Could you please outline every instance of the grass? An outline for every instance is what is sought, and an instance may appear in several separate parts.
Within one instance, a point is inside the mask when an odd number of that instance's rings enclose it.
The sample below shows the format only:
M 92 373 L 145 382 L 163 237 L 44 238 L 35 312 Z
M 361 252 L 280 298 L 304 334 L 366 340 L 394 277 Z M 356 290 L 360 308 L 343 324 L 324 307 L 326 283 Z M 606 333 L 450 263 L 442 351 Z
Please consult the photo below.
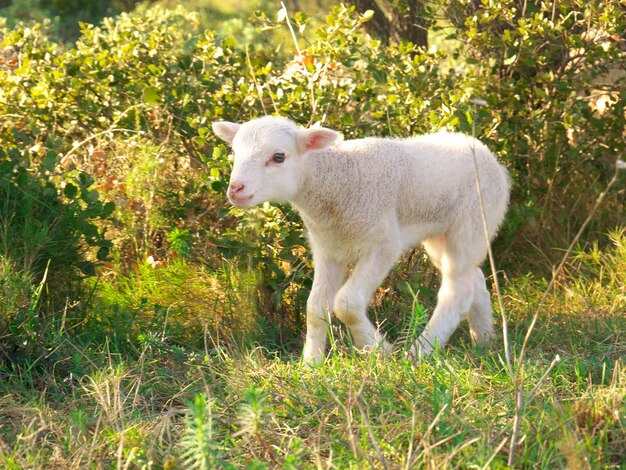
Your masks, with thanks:
M 215 341 L 211 336 L 192 344 L 182 342 L 164 325 L 117 323 L 115 336 L 101 320 L 106 310 L 77 324 L 70 322 L 51 324 L 43 338 L 39 338 L 42 354 L 0 365 L 0 466 L 6 468 L 269 468 L 505 468 L 515 412 L 515 387 L 505 364 L 500 340 L 489 349 L 474 348 L 465 329 L 456 334 L 449 348 L 415 364 L 399 353 L 385 359 L 352 351 L 343 329 L 333 325 L 334 348 L 325 365 L 309 368 L 300 365 L 296 353 Z M 622 275 L 624 237 L 615 233 L 614 247 L 599 258 L 597 250 L 578 254 L 549 298 L 528 346 L 524 376 L 526 403 L 519 442 L 514 459 L 516 468 L 624 468 L 623 450 L 626 446 L 626 331 Z M 511 280 L 504 290 L 514 356 L 519 354 L 524 335 L 546 283 L 542 280 L 527 277 Z M 150 327 L 159 332 L 148 340 Z M 376 314 L 383 316 L 385 307 L 382 303 Z
M 20 369 L 5 377 L 0 404 L 0 426 L 2 433 L 0 460 L 5 468 L 73 468 L 84 466 L 131 468 L 189 468 L 189 462 L 209 462 L 241 468 L 256 462 L 286 467 L 359 468 L 371 465 L 377 468 L 441 468 L 505 466 L 507 449 L 501 445 L 510 434 L 510 421 L 515 408 L 512 384 L 499 356 L 456 348 L 416 365 L 400 358 L 380 360 L 340 350 L 322 368 L 304 369 L 295 361 L 269 356 L 261 349 L 247 352 L 223 351 L 213 357 L 189 356 L 184 359 L 146 349 L 132 360 L 101 349 L 103 361 L 93 364 L 84 375 L 63 377 L 50 370 L 39 374 Z M 522 467 L 619 468 L 626 439 L 624 424 L 626 376 L 621 360 L 608 361 L 597 356 L 583 364 L 567 359 L 553 371 L 551 379 L 539 385 L 527 407 L 522 440 L 515 463 Z M 527 383 L 535 385 L 551 360 L 536 356 L 527 369 Z

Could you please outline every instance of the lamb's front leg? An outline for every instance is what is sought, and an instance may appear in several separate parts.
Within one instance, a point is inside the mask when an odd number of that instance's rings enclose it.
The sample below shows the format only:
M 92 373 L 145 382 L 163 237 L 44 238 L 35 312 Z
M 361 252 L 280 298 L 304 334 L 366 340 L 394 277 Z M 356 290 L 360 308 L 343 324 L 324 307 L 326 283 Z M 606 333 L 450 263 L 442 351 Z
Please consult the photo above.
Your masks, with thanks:
M 302 361 L 308 364 L 322 362 L 325 353 L 327 340 L 327 331 L 331 320 L 333 300 L 340 286 L 345 280 L 347 270 L 344 266 L 337 262 L 314 252 L 313 258 L 314 264 L 314 278 L 311 292 L 307 301 L 307 327 L 306 338 L 302 357 Z
M 385 341 L 381 333 L 367 317 L 367 307 L 375 291 L 383 281 L 401 253 L 400 247 L 391 243 L 376 247 L 373 251 L 361 257 L 354 267 L 352 274 L 336 295 L 334 302 L 334 312 L 338 319 L 349 327 L 356 348 L 364 350 L 380 350 L 385 353 L 390 353 L 392 349 L 391 345 Z

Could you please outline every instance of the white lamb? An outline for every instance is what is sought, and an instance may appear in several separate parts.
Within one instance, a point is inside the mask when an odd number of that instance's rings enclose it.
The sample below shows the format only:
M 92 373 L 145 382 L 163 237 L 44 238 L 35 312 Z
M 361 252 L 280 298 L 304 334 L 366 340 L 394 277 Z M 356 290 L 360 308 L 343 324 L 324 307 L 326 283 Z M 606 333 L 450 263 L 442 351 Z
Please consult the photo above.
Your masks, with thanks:
M 340 134 L 327 128 L 300 128 L 286 118 L 266 116 L 246 123 L 216 122 L 212 126 L 216 135 L 233 145 L 234 164 L 227 196 L 236 207 L 248 207 L 267 201 L 290 202 L 300 213 L 307 229 L 313 253 L 314 279 L 307 305 L 307 329 L 303 357 L 305 363 L 320 362 L 325 356 L 328 323 L 332 313 L 350 328 L 356 348 L 391 352 L 391 347 L 367 317 L 367 308 L 371 297 L 404 251 L 421 243 L 443 276 L 437 304 L 431 319 L 411 351 L 418 356 L 430 354 L 437 344 L 443 347 L 462 319 L 468 317 L 472 339 L 477 342 L 487 341 L 494 333 L 490 297 L 480 265 L 486 256 L 487 248 L 475 179 L 474 151 L 476 157 L 489 236 L 493 238 L 506 212 L 510 189 L 507 172 L 483 144 L 463 134 L 441 133 L 404 139 L 372 138 L 338 142 Z

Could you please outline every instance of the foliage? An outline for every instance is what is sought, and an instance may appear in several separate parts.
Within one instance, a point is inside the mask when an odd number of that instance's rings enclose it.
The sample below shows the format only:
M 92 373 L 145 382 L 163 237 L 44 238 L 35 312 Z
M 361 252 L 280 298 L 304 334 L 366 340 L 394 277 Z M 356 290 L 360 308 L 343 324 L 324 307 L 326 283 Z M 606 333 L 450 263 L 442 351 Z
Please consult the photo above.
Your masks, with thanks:
M 220 466 L 224 467 L 224 462 L 220 461 L 219 454 L 219 445 L 217 444 L 214 436 L 213 411 L 214 404 L 212 400 L 201 395 L 197 395 L 190 409 L 190 413 L 185 422 L 186 426 L 180 441 L 180 445 L 182 449 L 182 456 L 185 467 L 194 469 L 207 470 Z
M 468 62 L 473 92 L 487 100 L 488 108 L 481 110 L 480 121 L 485 139 L 507 162 L 514 179 L 516 189 L 504 236 L 510 249 L 516 251 L 529 240 L 550 259 L 558 255 L 550 250 L 556 247 L 565 246 L 585 218 L 596 197 L 613 171 L 615 160 L 622 157 L 626 123 L 626 76 L 623 72 L 626 66 L 626 39 L 622 36 L 626 26 L 626 14 L 616 2 L 586 2 L 571 0 L 552 5 L 542 2 L 525 2 L 523 8 L 497 3 L 473 7 L 465 2 L 449 2 L 447 6 L 450 18 L 457 27 L 452 36 L 462 45 L 454 54 Z M 605 207 L 591 233 L 606 232 L 623 222 L 624 202 L 615 196 Z
M 92 186 L 93 180 L 83 171 L 64 178 L 57 178 L 50 173 L 58 155 L 52 150 L 44 151 L 42 159 L 32 147 L 21 153 L 13 149 L 6 154 L 0 151 L 0 258 L 2 265 L 0 276 L 0 352 L 3 358 L 17 360 L 24 354 L 37 356 L 45 347 L 45 334 L 41 330 L 41 312 L 46 309 L 61 311 L 62 305 L 67 305 L 67 295 L 75 295 L 83 277 L 94 274 L 96 264 L 107 257 L 111 244 L 95 223 L 112 214 L 113 203 L 102 203 Z
M 497 248 L 508 261 L 523 266 L 534 263 L 519 246 L 537 246 L 550 261 L 553 247 L 562 246 L 569 232 L 576 229 L 606 177 L 624 136 L 624 76 L 609 71 L 623 67 L 622 40 L 615 36 L 625 23 L 623 12 L 612 3 L 584 4 L 572 0 L 549 11 L 540 3 L 529 3 L 525 12 L 506 5 L 469 6 L 462 2 L 450 2 L 443 10 L 454 28 L 448 28 L 453 50 L 424 50 L 405 42 L 387 46 L 362 32 L 371 12 L 357 15 L 352 7 L 335 6 L 322 25 L 302 13 L 283 12 L 276 22 L 265 12 L 252 19 L 258 30 L 233 31 L 233 36 L 202 30 L 199 16 L 181 9 L 145 8 L 105 20 L 98 26 L 83 24 L 75 48 L 60 44 L 41 25 L 5 31 L 2 47 L 13 54 L 1 74 L 0 113 L 4 117 L 0 142 L 11 178 L 30 186 L 13 190 L 35 195 L 3 206 L 5 217 L 19 205 L 38 220 L 15 225 L 34 232 L 21 235 L 38 255 L 5 253 L 14 263 L 33 258 L 35 275 L 52 258 L 51 270 L 70 272 L 55 256 L 92 274 L 93 262 L 106 256 L 105 229 L 112 244 L 112 259 L 102 272 L 109 279 L 142 279 L 134 274 L 147 264 L 166 266 L 182 258 L 191 269 L 218 269 L 227 262 L 258 279 L 257 309 L 263 312 L 268 325 L 290 338 L 305 324 L 301 315 L 310 283 L 310 263 L 301 222 L 289 207 L 267 205 L 248 211 L 228 210 L 224 195 L 230 170 L 229 150 L 213 137 L 209 124 L 217 118 L 242 121 L 268 112 L 287 115 L 304 125 L 318 122 L 343 131 L 346 138 L 380 135 L 404 136 L 447 128 L 469 132 L 475 119 L 483 141 L 498 151 L 512 172 L 515 190 L 511 210 Z M 624 204 L 614 196 L 588 237 L 620 224 Z M 166 309 L 178 301 L 168 294 L 148 297 Z M 35 200 L 54 210 L 48 218 L 30 210 Z M 490 105 L 474 112 L 470 98 L 484 97 Z M 41 245 L 42 229 L 51 233 L 52 242 Z M 125 300 L 122 287 L 118 301 L 128 306 L 137 300 Z M 410 278 L 398 274 L 396 289 Z M 65 214 L 64 223 L 54 223 L 58 211 Z M 402 331 L 403 325 L 391 324 L 391 330 Z M 284 24 L 287 20 L 293 28 L 293 38 Z
M 81 172 L 61 181 L 55 179 L 51 173 L 58 156 L 54 150 L 42 151 L 31 148 L 29 152 L 20 153 L 14 149 L 1 156 L 0 172 L 0 189 L 3 201 L 0 240 L 5 255 L 20 263 L 23 270 L 40 276 L 49 262 L 53 273 L 64 272 L 78 267 L 84 274 L 93 274 L 94 262 L 81 259 L 79 241 L 84 241 L 86 245 L 97 249 L 97 259 L 102 260 L 107 256 L 110 244 L 95 224 L 95 220 L 107 217 L 112 214 L 113 204 L 100 201 L 98 192 L 92 188 L 93 179 L 85 173 Z M 34 152 L 43 152 L 43 158 L 39 158 Z M 33 170 L 28 167 L 38 165 Z
M 410 42 L 421 47 L 428 47 L 428 31 L 434 22 L 432 7 L 429 3 L 422 0 L 395 0 L 380 3 L 375 0 L 351 0 L 344 3 L 354 5 L 358 12 L 363 13 L 368 12 L 373 17 L 365 26 L 372 35 L 378 37 L 386 43 L 390 41 L 399 42 L 403 41 Z
M 78 21 L 97 22 L 107 15 L 112 15 L 132 9 L 139 1 L 135 0 L 41 0 L 9 0 L 2 3 L 0 7 L 0 17 L 5 17 L 9 19 L 11 26 L 19 24 L 48 21 L 55 34 L 64 40 L 73 40 L 80 35 Z
M 26 275 L 16 269 L 10 259 L 0 256 L 0 305 L 2 305 L 0 312 L 0 340 L 5 343 L 9 327 L 19 315 L 19 314 L 28 308 L 32 293 L 32 288 L 31 279 Z

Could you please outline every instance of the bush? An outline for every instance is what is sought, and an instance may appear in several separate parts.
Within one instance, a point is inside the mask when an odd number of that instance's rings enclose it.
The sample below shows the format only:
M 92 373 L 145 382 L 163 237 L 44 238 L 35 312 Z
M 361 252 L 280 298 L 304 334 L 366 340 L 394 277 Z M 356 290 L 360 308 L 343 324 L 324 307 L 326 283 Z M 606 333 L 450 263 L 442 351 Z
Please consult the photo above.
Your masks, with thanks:
M 26 275 L 16 269 L 10 259 L 0 256 L 0 305 L 2 305 L 0 312 L 0 343 L 4 343 L 9 331 L 9 327 L 19 314 L 28 308 L 32 292 L 32 287 L 31 279 Z
M 80 279 L 95 274 L 96 264 L 107 257 L 110 243 L 95 223 L 112 214 L 113 204 L 101 202 L 92 186 L 93 181 L 85 172 L 59 181 L 49 173 L 56 162 L 56 152 L 48 150 L 37 166 L 39 158 L 32 149 L 22 153 L 12 149 L 7 155 L 0 150 L 0 352 L 14 358 L 17 351 L 41 354 L 40 333 L 45 332 L 48 323 L 41 320 L 40 313 L 47 310 L 51 313 L 59 310 L 60 305 L 67 305 L 67 295 L 76 298 Z
M 182 261 L 201 270 L 218 270 L 227 262 L 246 272 L 255 272 L 259 285 L 256 306 L 272 324 L 295 334 L 304 324 L 301 314 L 312 277 L 301 220 L 288 206 L 266 204 L 245 212 L 230 208 L 224 196 L 230 172 L 229 150 L 214 138 L 209 125 L 217 119 L 244 121 L 268 113 L 287 114 L 302 125 L 318 122 L 342 131 L 347 139 L 373 135 L 403 136 L 446 129 L 470 132 L 475 119 L 480 137 L 503 157 L 514 178 L 513 203 L 496 249 L 522 270 L 540 258 L 525 247 L 534 246 L 546 254 L 542 268 L 550 265 L 553 247 L 562 246 L 581 223 L 607 178 L 624 137 L 624 77 L 617 73 L 610 83 L 598 83 L 612 70 L 623 70 L 625 57 L 619 33 L 626 28 L 623 10 L 611 3 L 591 4 L 570 0 L 553 8 L 531 1 L 523 12 L 510 5 L 447 2 L 445 11 L 452 24 L 450 51 L 426 51 L 407 43 L 385 46 L 362 31 L 371 14 L 357 15 L 352 7 L 334 6 L 325 23 L 317 25 L 302 12 L 289 16 L 300 50 L 290 53 L 295 45 L 283 22 L 274 22 L 263 12 L 253 19 L 259 29 L 232 33 L 203 31 L 198 16 L 183 9 L 142 8 L 95 25 L 84 24 L 74 48 L 50 38 L 42 25 L 5 31 L 2 46 L 11 55 L 0 72 L 0 145 L 8 165 L 2 168 L 18 189 L 5 211 L 5 218 L 19 206 L 44 201 L 31 224 L 19 223 L 33 233 L 21 234 L 38 252 L 34 265 L 38 273 L 50 258 L 52 270 L 65 258 L 72 268 L 62 271 L 88 273 L 107 248 L 105 228 L 114 244 L 113 259 L 102 271 L 107 279 L 133 278 L 149 258 L 168 267 Z M 613 196 L 587 236 L 589 240 L 622 222 L 624 203 Z M 605 95 L 603 111 L 589 104 L 599 89 Z M 473 111 L 472 97 L 486 98 L 489 106 Z M 15 263 L 27 256 L 23 248 L 7 254 Z M 42 233 L 67 242 L 38 243 Z M 51 208 L 50 214 L 65 213 L 62 225 L 44 213 Z M 20 191 L 39 195 L 33 200 L 20 196 Z M 100 198 L 117 202 L 116 210 Z M 405 281 L 408 276 L 394 275 L 392 280 Z
M 93 179 L 85 173 L 80 172 L 64 179 L 57 179 L 51 173 L 57 162 L 57 154 L 53 149 L 32 148 L 22 153 L 14 149 L 5 154 L 0 148 L 0 197 L 2 201 L 0 216 L 0 255 L 12 260 L 22 271 L 31 275 L 38 283 L 47 269 L 50 283 L 60 287 L 68 287 L 68 283 L 83 275 L 94 275 L 95 263 L 106 258 L 110 244 L 104 237 L 104 233 L 95 225 L 95 221 L 112 215 L 113 204 L 100 201 L 98 192 L 92 188 Z M 90 258 L 85 252 L 85 247 L 95 248 L 94 258 Z
M 613 173 L 615 160 L 622 157 L 626 123 L 626 40 L 623 36 L 626 26 L 626 14 L 617 3 L 570 0 L 555 5 L 529 1 L 523 10 L 499 4 L 466 7 L 466 2 L 449 2 L 448 11 L 457 27 L 454 36 L 461 46 L 456 54 L 468 63 L 469 80 L 475 93 L 486 99 L 489 107 L 480 113 L 483 139 L 504 158 L 513 176 L 515 189 L 503 236 L 508 250 L 522 256 L 525 271 L 539 249 L 549 261 L 559 257 L 562 253 L 553 249 L 567 245 L 586 217 L 591 207 Z M 615 191 L 589 230 L 587 237 L 592 240 L 599 236 L 606 241 L 606 232 L 624 223 L 624 202 Z
M 78 21 L 97 22 L 106 15 L 113 15 L 133 7 L 139 0 L 46 0 L 7 0 L 0 5 L 0 17 L 8 18 L 12 25 L 48 21 L 56 36 L 65 41 L 75 40 L 80 34 Z

